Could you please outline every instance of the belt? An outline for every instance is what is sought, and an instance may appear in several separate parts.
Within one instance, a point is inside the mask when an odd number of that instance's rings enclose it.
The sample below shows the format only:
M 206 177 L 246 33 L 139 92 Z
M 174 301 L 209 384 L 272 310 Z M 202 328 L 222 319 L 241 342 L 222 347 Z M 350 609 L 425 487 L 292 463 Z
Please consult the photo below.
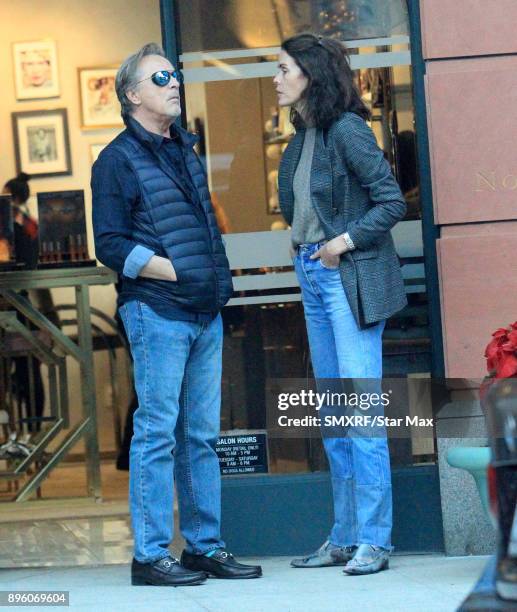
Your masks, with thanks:
M 325 239 L 316 243 L 307 243 L 298 245 L 295 249 L 295 252 L 299 253 L 300 251 L 313 249 L 315 246 L 318 249 L 328 242 L 329 241 Z

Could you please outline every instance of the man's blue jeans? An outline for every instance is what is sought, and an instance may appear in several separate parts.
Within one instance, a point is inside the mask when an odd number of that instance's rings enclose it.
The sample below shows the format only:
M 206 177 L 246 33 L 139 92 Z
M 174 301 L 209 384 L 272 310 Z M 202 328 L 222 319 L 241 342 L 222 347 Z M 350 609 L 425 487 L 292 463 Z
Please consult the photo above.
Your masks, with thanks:
M 376 379 L 380 382 L 382 375 L 382 336 L 385 321 L 363 330 L 359 329 L 349 306 L 342 284 L 339 270 L 326 268 L 319 259 L 311 260 L 309 256 L 319 249 L 319 244 L 301 246 L 294 260 L 295 268 L 301 288 L 313 369 L 316 379 L 350 378 L 359 379 Z M 356 435 L 344 437 L 324 437 L 324 444 L 330 467 L 333 491 L 335 522 L 329 537 L 331 543 L 340 546 L 350 546 L 364 543 L 380 546 L 391 551 L 392 507 L 391 479 L 388 446 L 384 431 L 377 430 L 374 435 Z
M 187 552 L 201 554 L 225 546 L 220 537 L 220 475 L 218 459 L 215 450 L 220 428 L 220 393 L 222 362 L 222 324 L 220 314 L 211 323 L 196 323 L 172 320 L 160 316 L 144 303 L 135 300 L 123 305 L 120 311 L 129 340 L 134 363 L 135 386 L 138 399 L 138 408 L 134 415 L 134 433 L 131 444 L 129 496 L 136 560 L 147 563 L 166 557 L 173 537 L 173 496 L 175 479 L 180 515 L 180 529 L 187 543 Z

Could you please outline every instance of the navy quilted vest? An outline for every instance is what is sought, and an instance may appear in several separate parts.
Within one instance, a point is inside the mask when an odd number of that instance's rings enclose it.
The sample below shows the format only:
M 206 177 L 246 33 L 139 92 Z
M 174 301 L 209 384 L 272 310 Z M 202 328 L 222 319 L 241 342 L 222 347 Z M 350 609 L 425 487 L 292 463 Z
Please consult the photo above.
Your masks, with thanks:
M 185 158 L 187 167 L 198 195 L 198 202 L 192 202 L 183 184 L 179 181 L 172 168 L 153 150 L 151 136 L 135 121 L 130 119 L 126 129 L 109 146 L 123 153 L 136 174 L 141 190 L 140 201 L 133 211 L 133 240 L 172 260 L 177 275 L 178 283 L 171 283 L 173 299 L 178 306 L 193 312 L 212 312 L 220 310 L 228 301 L 233 291 L 232 279 L 228 261 L 211 203 L 205 171 L 192 146 L 198 139 L 181 128 L 177 128 L 186 152 Z

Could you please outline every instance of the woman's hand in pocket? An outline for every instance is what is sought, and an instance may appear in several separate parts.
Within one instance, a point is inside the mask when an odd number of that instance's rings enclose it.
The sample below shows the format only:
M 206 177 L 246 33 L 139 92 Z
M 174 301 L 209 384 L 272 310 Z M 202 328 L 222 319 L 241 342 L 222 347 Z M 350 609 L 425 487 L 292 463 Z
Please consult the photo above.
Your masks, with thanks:
M 335 268 L 339 267 L 340 259 L 340 255 L 348 250 L 342 235 L 339 235 L 326 243 L 317 251 L 311 256 L 311 259 L 316 259 L 320 258 L 323 266 L 329 268 Z

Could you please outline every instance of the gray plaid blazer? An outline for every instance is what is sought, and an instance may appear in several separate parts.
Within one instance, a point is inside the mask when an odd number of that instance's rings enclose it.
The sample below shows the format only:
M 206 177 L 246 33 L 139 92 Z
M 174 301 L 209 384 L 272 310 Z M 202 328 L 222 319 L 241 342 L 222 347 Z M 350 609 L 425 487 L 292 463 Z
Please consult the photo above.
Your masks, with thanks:
M 361 117 L 354 113 L 346 112 L 327 131 L 317 130 L 311 173 L 311 198 L 327 240 L 348 231 L 357 249 L 341 255 L 340 272 L 344 290 L 358 325 L 362 328 L 389 317 L 404 307 L 407 303 L 403 280 L 390 229 L 405 216 L 406 205 L 400 189 L 382 152 L 378 146 L 372 131 Z M 279 171 L 279 192 L 280 208 L 287 223 L 292 224 L 294 208 L 293 180 L 303 146 L 305 130 L 301 129 L 295 135 L 284 152 Z

